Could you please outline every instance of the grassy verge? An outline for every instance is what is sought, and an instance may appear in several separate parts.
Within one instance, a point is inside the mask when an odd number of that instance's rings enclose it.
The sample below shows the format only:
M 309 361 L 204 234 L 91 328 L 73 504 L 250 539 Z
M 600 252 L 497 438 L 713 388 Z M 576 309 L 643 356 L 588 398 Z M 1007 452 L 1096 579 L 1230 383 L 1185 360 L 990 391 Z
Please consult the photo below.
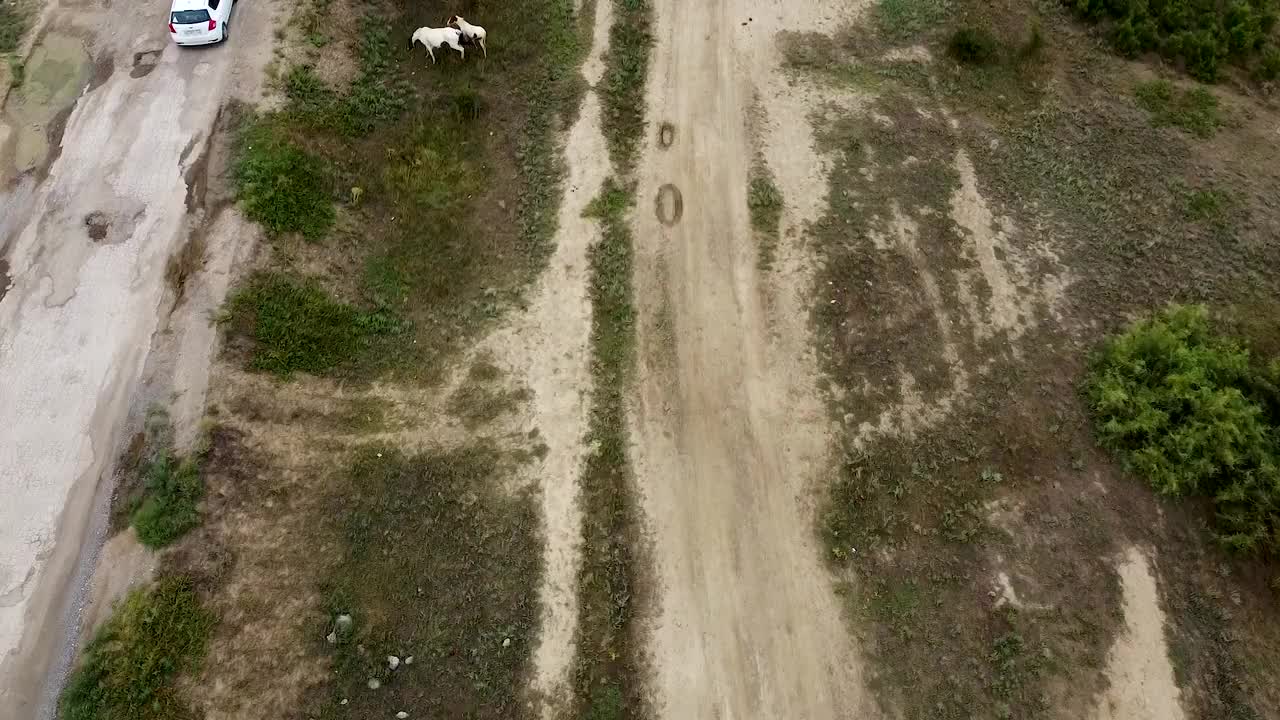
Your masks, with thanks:
M 7 2 L 0 4 L 0 55 L 6 55 L 17 50 L 23 35 L 26 31 L 31 16 L 22 2 Z
M 187 456 L 179 456 L 173 446 L 173 434 L 167 414 L 154 408 L 147 416 L 144 429 L 123 461 L 113 503 L 112 527 L 118 530 L 129 524 L 134 527 L 141 542 L 154 549 L 168 546 L 200 523 L 199 504 L 204 495 L 204 484 L 201 473 L 206 447 L 201 441 Z
M 121 604 L 87 649 L 82 663 L 71 676 L 61 699 L 60 717 L 69 720 L 182 720 L 196 717 L 175 692 L 173 680 L 178 673 L 191 671 L 200 661 L 216 620 L 202 605 L 190 583 L 181 577 L 163 577 L 154 586 L 133 591 Z
M 514 466 L 512 455 L 486 444 L 409 456 L 389 447 L 371 447 L 360 451 L 333 501 L 341 511 L 341 558 L 325 588 L 331 626 L 316 633 L 318 638 L 333 630 L 333 644 L 318 641 L 332 657 L 333 679 L 310 706 L 310 718 L 395 717 L 399 711 L 415 717 L 523 718 L 528 711 L 521 694 L 536 633 L 539 610 L 535 588 L 542 573 L 538 536 L 539 514 L 535 499 L 527 493 L 512 494 L 504 487 Z
M 471 368 L 466 379 L 449 400 L 448 408 L 451 413 L 460 418 L 467 428 L 474 429 L 516 409 L 531 397 L 527 388 L 514 389 L 503 387 L 501 380 L 503 375 L 500 369 L 485 360 L 479 360 Z
M 758 246 L 758 261 L 761 269 L 769 269 L 772 265 L 779 237 L 781 219 L 783 208 L 783 199 L 763 158 L 758 156 L 752 163 L 748 184 L 748 207 L 752 226 L 756 233 Z
M 627 454 L 626 395 L 633 369 L 635 312 L 632 302 L 632 239 L 626 216 L 633 202 L 632 192 L 610 179 L 587 211 L 602 222 L 604 236 L 591 250 L 592 349 L 595 392 L 587 440 L 591 449 L 582 478 L 583 560 L 579 583 L 578 659 L 575 680 L 578 703 L 575 716 L 592 720 L 618 720 L 643 716 L 638 670 L 640 659 L 633 626 L 638 565 L 635 495 Z
M 602 125 L 616 172 L 627 175 L 633 167 L 638 146 L 645 130 L 644 95 L 652 37 L 651 32 L 652 10 L 647 0 L 610 0 L 614 6 L 614 16 L 609 38 L 609 45 L 604 57 L 606 70 L 602 85 Z

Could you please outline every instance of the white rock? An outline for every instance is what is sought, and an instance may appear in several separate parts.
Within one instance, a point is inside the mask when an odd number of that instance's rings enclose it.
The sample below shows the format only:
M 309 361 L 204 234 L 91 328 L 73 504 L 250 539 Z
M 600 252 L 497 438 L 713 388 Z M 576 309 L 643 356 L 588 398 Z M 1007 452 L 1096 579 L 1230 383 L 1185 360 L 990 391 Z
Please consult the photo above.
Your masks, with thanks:
M 348 700 L 347 698 L 343 698 L 340 702 L 340 705 L 346 705 L 348 704 Z
M 335 623 L 335 628 L 338 633 L 343 633 L 351 629 L 353 622 L 351 615 L 347 614 L 342 614 L 337 616 Z
M 409 656 L 405 657 L 403 663 L 406 665 L 410 665 L 412 664 L 414 660 L 414 656 Z
M 380 681 L 376 678 L 370 678 L 367 683 L 370 690 L 375 690 L 379 689 L 381 685 Z
M 408 713 L 404 711 L 397 712 L 395 717 L 399 720 L 405 720 L 405 718 L 408 718 Z
M 399 658 L 393 655 L 389 655 L 387 658 L 387 662 L 390 669 L 394 670 L 398 668 L 401 662 Z
M 326 637 L 327 642 L 330 644 L 335 644 L 337 641 L 337 636 L 336 632 L 330 632 Z
M 511 646 L 511 639 L 509 638 L 505 638 L 502 643 L 502 647 L 506 648 Z

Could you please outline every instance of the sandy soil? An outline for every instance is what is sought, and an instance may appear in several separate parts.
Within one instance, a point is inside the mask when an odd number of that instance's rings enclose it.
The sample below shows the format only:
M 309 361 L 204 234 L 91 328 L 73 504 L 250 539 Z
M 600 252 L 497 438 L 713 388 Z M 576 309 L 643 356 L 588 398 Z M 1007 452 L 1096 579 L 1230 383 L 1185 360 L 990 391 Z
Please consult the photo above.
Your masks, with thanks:
M 75 645 L 77 618 L 102 536 L 94 505 L 118 455 L 156 329 L 172 304 L 166 302 L 165 265 L 187 235 L 185 171 L 197 163 L 219 106 L 234 86 L 259 76 L 270 47 L 268 3 L 238 5 L 232 22 L 240 28 L 232 45 L 182 51 L 167 41 L 161 8 L 131 5 L 110 8 L 66 2 L 48 11 L 48 28 L 83 40 L 94 59 L 94 76 L 66 120 L 65 130 L 46 157 L 33 159 L 36 169 L 0 192 L 5 234 L 0 240 L 13 282 L 0 301 L 0 422 L 6 436 L 0 446 L 0 488 L 7 499 L 0 517 L 0 718 L 45 717 Z M 105 229 L 101 237 L 91 237 L 85 219 L 94 212 Z M 133 66 L 137 52 L 156 51 L 144 72 Z
M 852 642 L 813 540 L 809 489 L 826 465 L 830 431 L 814 386 L 816 374 L 801 304 L 788 297 L 766 312 L 766 283 L 760 276 L 746 202 L 748 163 L 755 153 L 749 127 L 758 95 L 766 131 L 796 137 L 800 154 L 813 153 L 803 114 L 792 118 L 792 98 L 774 95 L 784 84 L 768 79 L 780 61 L 773 41 L 778 30 L 795 29 L 793 19 L 836 27 L 841 18 L 819 2 L 785 8 L 734 0 L 691 3 L 655 2 L 656 39 L 648 88 L 650 126 L 669 121 L 677 130 L 671 148 L 651 147 L 640 163 L 636 236 L 640 352 L 638 402 L 634 411 L 636 471 L 652 536 L 657 586 L 650 649 L 655 671 L 653 686 L 658 716 L 673 718 L 835 718 L 868 716 L 859 652 Z M 812 166 L 816 184 L 794 166 L 781 167 L 784 187 L 793 192 L 807 181 L 816 192 L 795 199 L 783 226 L 796 230 L 796 209 L 811 213 L 812 195 L 821 193 L 823 165 Z M 655 218 L 652 201 L 664 185 L 673 184 L 683 198 L 683 215 L 670 226 Z M 804 292 L 804 269 L 781 249 L 791 292 Z M 786 242 L 800 242 L 802 233 L 792 232 Z
M 1130 547 L 1117 568 L 1123 588 L 1123 604 L 1126 629 L 1114 644 L 1108 662 L 1107 675 L 1111 685 L 1101 700 L 1095 717 L 1099 720 L 1180 720 L 1185 716 L 1179 700 L 1180 694 L 1169 658 L 1164 628 L 1165 615 L 1161 606 L 1156 581 L 1144 552 L 1136 547 Z
M 541 635 L 535 654 L 531 690 L 542 703 L 542 717 L 556 717 L 571 698 L 570 673 L 578 617 L 577 578 L 581 561 L 582 521 L 577 496 L 587 449 L 582 441 L 587 432 L 591 384 L 590 352 L 591 308 L 588 293 L 589 262 L 587 252 L 600 236 L 598 221 L 582 215 L 611 170 L 600 124 L 600 101 L 595 90 L 587 91 L 576 121 L 566 134 L 564 153 L 567 172 L 553 255 L 538 283 L 529 309 L 480 344 L 481 351 L 491 352 L 510 372 L 517 373 L 533 393 L 526 430 L 537 429 L 548 453 L 534 470 L 541 495 L 545 532 Z M 602 56 L 607 46 L 613 6 L 607 0 L 596 3 L 591 50 L 580 71 L 593 88 L 603 74 Z

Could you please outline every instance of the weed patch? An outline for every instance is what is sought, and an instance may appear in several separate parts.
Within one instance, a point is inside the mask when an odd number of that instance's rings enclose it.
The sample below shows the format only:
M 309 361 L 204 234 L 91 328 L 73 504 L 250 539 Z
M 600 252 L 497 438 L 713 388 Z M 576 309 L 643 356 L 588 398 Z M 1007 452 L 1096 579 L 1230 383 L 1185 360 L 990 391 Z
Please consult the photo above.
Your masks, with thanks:
M 192 671 L 199 663 L 216 621 L 204 608 L 188 580 L 173 576 L 161 578 L 153 587 L 135 590 L 124 600 L 88 647 L 82 665 L 73 673 L 61 698 L 60 717 L 66 720 L 183 720 L 195 716 L 176 694 L 173 681 L 177 674 Z
M 454 450 L 409 456 L 387 447 L 366 448 L 357 455 L 334 505 L 342 508 L 342 558 L 325 590 L 331 619 L 349 614 L 351 627 L 316 628 L 316 637 L 335 631 L 335 644 L 323 645 L 332 656 L 333 678 L 308 713 L 313 718 L 393 717 L 402 710 L 416 717 L 522 718 L 527 714 L 521 693 L 536 635 L 539 610 L 535 588 L 542 573 L 538 534 L 539 512 L 534 498 L 526 493 L 508 494 L 502 486 L 511 471 L 510 460 L 492 446 L 481 444 Z M 398 658 L 394 669 L 388 662 L 389 655 Z
M 763 270 L 772 266 L 780 231 L 780 226 L 783 209 L 783 197 L 762 157 L 757 157 L 752 163 L 748 187 L 748 205 L 752 226 L 757 234 L 759 265 Z
M 591 249 L 592 353 L 596 389 L 587 440 L 590 450 L 583 473 L 581 502 L 584 515 L 582 561 L 579 580 L 578 662 L 575 676 L 579 716 L 599 720 L 619 720 L 642 717 L 643 702 L 638 681 L 639 651 L 634 638 L 635 601 L 638 560 L 636 556 L 635 497 L 627 450 L 625 399 L 633 371 L 635 310 L 632 304 L 632 240 L 626 216 L 633 203 L 632 191 L 609 179 L 586 212 L 601 220 L 603 238 Z
M 1158 126 L 1174 126 L 1201 138 L 1210 137 L 1223 123 L 1217 98 L 1209 91 L 1200 87 L 1184 90 L 1178 89 L 1167 81 L 1158 80 L 1136 86 L 1135 93 L 1139 104 L 1152 115 L 1152 122 Z
M 1208 312 L 1202 307 L 1173 306 L 1151 319 L 1133 323 L 1124 333 L 1109 339 L 1091 363 L 1086 392 L 1101 443 L 1119 455 L 1125 467 L 1148 480 L 1157 491 L 1170 496 L 1205 495 L 1213 498 L 1220 540 L 1232 549 L 1273 551 L 1280 526 L 1280 448 L 1277 443 L 1280 402 L 1280 361 L 1257 368 L 1246 350 L 1210 331 Z
M 609 45 L 604 57 L 606 69 L 603 81 L 602 104 L 603 113 L 602 126 L 616 169 L 624 174 L 629 172 L 633 164 L 637 146 L 644 133 L 644 89 L 649 61 L 649 54 L 653 40 L 651 34 L 652 10 L 647 0 L 611 0 L 614 4 L 614 19 L 610 30 Z
M 900 41 L 923 35 L 940 26 L 945 21 L 952 6 L 951 0 L 880 0 L 874 11 L 874 19 L 877 27 L 882 34 L 891 40 Z
M 298 233 L 308 240 L 320 240 L 333 224 L 335 216 L 332 200 L 330 173 L 324 161 L 306 152 L 289 140 L 268 120 L 250 120 L 237 134 L 232 173 L 238 198 L 244 205 L 247 216 L 258 222 L 271 234 Z
M 222 318 L 233 336 L 250 341 L 249 367 L 287 377 L 296 372 L 323 374 L 355 361 L 371 346 L 376 337 L 392 333 L 399 328 L 397 321 L 385 312 L 366 312 L 333 299 L 313 281 L 299 282 L 277 273 L 259 272 L 252 276 L 245 287 L 238 290 L 228 299 Z
M 20 2 L 7 2 L 0 4 L 0 55 L 11 53 L 16 51 L 27 28 L 29 20 L 29 12 Z
M 167 415 L 162 409 L 154 408 L 147 413 L 143 431 L 135 441 L 135 446 L 122 462 L 114 499 L 112 524 L 117 530 L 127 524 L 133 525 L 141 542 L 151 548 L 157 549 L 171 544 L 200 523 L 198 506 L 205 493 L 201 470 L 206 446 L 201 442 L 186 456 L 180 456 L 173 446 L 173 432 Z
M 514 410 L 530 398 L 530 392 L 526 388 L 512 389 L 503 387 L 498 384 L 501 377 L 501 370 L 486 362 L 477 362 L 470 370 L 466 379 L 450 399 L 448 407 L 450 412 L 461 419 L 466 427 L 474 429 Z
M 988 30 L 977 28 L 962 28 L 953 34 L 948 43 L 948 52 L 951 57 L 962 64 L 983 65 L 993 62 L 998 58 L 999 50 L 999 44 Z

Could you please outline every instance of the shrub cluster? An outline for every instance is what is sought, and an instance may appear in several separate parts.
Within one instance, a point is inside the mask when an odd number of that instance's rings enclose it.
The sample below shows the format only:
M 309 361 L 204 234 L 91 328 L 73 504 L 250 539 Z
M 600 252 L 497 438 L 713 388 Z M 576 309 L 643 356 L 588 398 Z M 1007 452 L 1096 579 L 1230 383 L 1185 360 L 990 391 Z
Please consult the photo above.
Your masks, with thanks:
M 1119 455 L 1126 468 L 1146 478 L 1158 492 L 1173 496 L 1208 496 L 1213 501 L 1219 538 L 1234 550 L 1275 550 L 1280 530 L 1280 359 L 1262 366 L 1239 344 L 1211 332 L 1208 311 L 1202 306 L 1172 306 L 1155 317 L 1133 323 L 1124 332 L 1111 338 L 1091 361 L 1085 391 L 1101 443 Z
M 1242 67 L 1250 67 L 1260 79 L 1274 79 L 1280 72 L 1280 52 L 1273 34 L 1280 12 L 1276 0 L 1063 0 L 1081 17 L 1091 22 L 1110 21 L 1109 39 L 1116 50 L 1125 56 L 1134 57 L 1145 52 L 1157 52 L 1169 59 L 1182 63 L 1189 75 L 1206 82 L 1216 82 L 1223 63 L 1233 63 Z

